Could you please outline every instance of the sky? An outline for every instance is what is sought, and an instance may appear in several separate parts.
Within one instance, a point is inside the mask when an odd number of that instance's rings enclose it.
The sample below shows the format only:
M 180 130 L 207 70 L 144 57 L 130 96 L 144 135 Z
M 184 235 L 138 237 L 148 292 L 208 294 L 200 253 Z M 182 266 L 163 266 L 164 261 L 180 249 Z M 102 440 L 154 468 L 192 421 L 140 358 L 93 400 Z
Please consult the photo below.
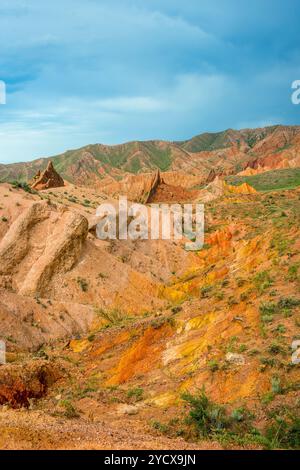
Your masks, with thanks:
M 126 141 L 155 139 L 176 140 L 186 139 L 203 132 L 210 132 L 233 128 L 257 127 L 276 124 L 300 124 L 300 107 L 291 104 L 292 82 L 300 78 L 300 41 L 299 28 L 300 6 L 298 0 L 161 0 L 53 0 L 45 2 L 38 0 L 0 0 L 0 79 L 6 83 L 6 105 L 0 105 L 0 163 L 9 163 L 53 155 L 92 143 L 118 144 Z

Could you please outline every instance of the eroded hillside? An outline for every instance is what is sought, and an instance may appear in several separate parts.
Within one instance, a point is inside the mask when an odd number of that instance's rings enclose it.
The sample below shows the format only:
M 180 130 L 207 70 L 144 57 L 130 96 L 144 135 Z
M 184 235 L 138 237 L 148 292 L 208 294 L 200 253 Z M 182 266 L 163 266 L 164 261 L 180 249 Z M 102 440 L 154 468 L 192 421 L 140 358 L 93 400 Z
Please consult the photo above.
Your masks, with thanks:
M 99 241 L 94 234 L 94 215 L 96 206 L 103 201 L 116 203 L 107 193 L 72 185 L 36 193 L 8 184 L 0 184 L 0 248 L 1 266 L 0 335 L 6 339 L 8 364 L 0 367 L 0 424 L 3 431 L 0 440 L 1 448 L 199 448 L 284 446 L 279 428 L 276 441 L 266 437 L 267 430 L 276 425 L 276 416 L 288 424 L 299 412 L 299 366 L 291 363 L 292 342 L 300 337 L 300 246 L 299 241 L 300 189 L 259 193 L 249 187 L 238 189 L 217 179 L 196 195 L 207 196 L 205 246 L 195 253 L 185 251 L 183 243 L 171 241 Z M 228 415 L 233 416 L 234 428 L 226 431 L 227 420 L 222 435 L 212 433 L 199 437 L 193 424 L 186 421 L 188 409 L 185 392 L 197 397 L 203 388 L 212 403 L 224 405 Z M 286 435 L 299 432 L 282 426 Z
M 294 168 L 299 167 L 300 126 L 272 126 L 259 129 L 247 129 L 238 131 L 231 129 L 222 132 L 201 134 L 189 140 L 181 142 L 150 141 L 144 142 L 131 142 L 119 145 L 111 146 L 99 144 L 89 145 L 79 149 L 68 151 L 55 157 L 38 159 L 31 162 L 0 165 L 0 181 L 10 181 L 14 180 L 25 181 L 31 180 L 40 170 L 45 170 L 51 158 L 57 170 L 66 181 L 82 186 L 94 187 L 99 189 L 124 179 L 133 174 L 153 173 L 157 168 L 162 172 L 167 183 L 176 186 L 182 186 L 189 188 L 201 186 L 210 182 L 217 176 L 231 175 L 239 173 L 246 174 L 254 174 L 275 169 Z

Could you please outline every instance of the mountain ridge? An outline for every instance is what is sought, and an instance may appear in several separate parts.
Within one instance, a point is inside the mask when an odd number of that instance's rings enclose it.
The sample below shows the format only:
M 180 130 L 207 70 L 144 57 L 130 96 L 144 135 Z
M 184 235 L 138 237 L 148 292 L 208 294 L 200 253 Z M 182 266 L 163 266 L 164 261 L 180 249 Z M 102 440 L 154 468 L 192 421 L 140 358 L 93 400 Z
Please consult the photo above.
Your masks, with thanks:
M 51 160 L 64 179 L 74 184 L 96 186 L 100 183 L 119 181 L 129 174 L 149 173 L 158 168 L 162 172 L 171 171 L 182 172 L 199 177 L 199 184 L 207 182 L 211 179 L 211 170 L 220 176 L 235 174 L 248 168 L 270 166 L 272 170 L 278 167 L 299 167 L 300 163 L 292 161 L 297 158 L 300 147 L 300 126 L 292 126 L 276 125 L 262 128 L 236 130 L 232 129 L 211 133 L 203 133 L 182 141 L 166 141 L 162 140 L 132 141 L 114 145 L 96 144 L 91 144 L 50 157 L 39 158 L 32 161 L 8 164 L 0 164 L 0 181 L 4 182 L 13 180 L 26 181 L 30 180 L 38 170 L 43 170 Z

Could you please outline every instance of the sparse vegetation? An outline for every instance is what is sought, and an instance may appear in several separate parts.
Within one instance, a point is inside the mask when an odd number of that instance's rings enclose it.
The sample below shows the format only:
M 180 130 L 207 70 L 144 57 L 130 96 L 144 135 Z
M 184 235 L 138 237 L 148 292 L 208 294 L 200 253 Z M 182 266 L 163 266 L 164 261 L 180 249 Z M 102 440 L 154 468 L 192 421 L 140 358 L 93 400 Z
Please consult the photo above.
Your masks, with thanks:
M 87 292 L 89 287 L 88 281 L 86 279 L 79 277 L 77 278 L 77 282 L 83 292 Z
M 60 405 L 64 410 L 63 414 L 66 418 L 70 419 L 79 418 L 80 415 L 79 414 L 74 405 L 68 400 L 61 400 Z
M 139 401 L 141 401 L 143 398 L 144 391 L 142 388 L 138 387 L 137 388 L 129 389 L 127 392 L 127 398 L 132 399 L 136 402 Z

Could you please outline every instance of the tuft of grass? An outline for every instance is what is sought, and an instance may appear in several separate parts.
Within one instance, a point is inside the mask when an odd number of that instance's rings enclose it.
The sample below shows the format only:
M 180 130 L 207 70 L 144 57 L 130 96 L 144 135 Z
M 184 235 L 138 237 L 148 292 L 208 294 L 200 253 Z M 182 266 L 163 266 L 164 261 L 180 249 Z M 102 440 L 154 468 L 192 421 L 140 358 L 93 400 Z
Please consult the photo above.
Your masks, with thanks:
M 111 324 L 115 325 L 120 323 L 124 320 L 125 316 L 122 312 L 115 308 L 114 309 L 108 310 L 98 309 L 97 312 L 98 315 L 107 321 Z
M 127 398 L 134 399 L 134 401 L 141 401 L 143 398 L 144 392 L 143 388 L 137 387 L 138 388 L 129 389 L 127 392 Z
M 72 401 L 66 400 L 61 400 L 60 404 L 64 409 L 64 413 L 63 413 L 66 418 L 71 419 L 77 418 L 79 417 L 79 413 L 71 402 Z
M 209 368 L 212 372 L 218 371 L 220 367 L 218 361 L 214 359 L 209 361 L 208 362 L 207 364 Z
M 284 410 L 284 415 L 281 413 L 279 413 L 274 416 L 272 424 L 267 428 L 266 432 L 266 436 L 269 449 L 300 449 L 300 417 L 296 415 L 289 411 Z
M 269 288 L 273 285 L 273 281 L 268 271 L 261 271 L 254 276 L 253 281 L 256 288 L 261 295 L 265 290 Z

